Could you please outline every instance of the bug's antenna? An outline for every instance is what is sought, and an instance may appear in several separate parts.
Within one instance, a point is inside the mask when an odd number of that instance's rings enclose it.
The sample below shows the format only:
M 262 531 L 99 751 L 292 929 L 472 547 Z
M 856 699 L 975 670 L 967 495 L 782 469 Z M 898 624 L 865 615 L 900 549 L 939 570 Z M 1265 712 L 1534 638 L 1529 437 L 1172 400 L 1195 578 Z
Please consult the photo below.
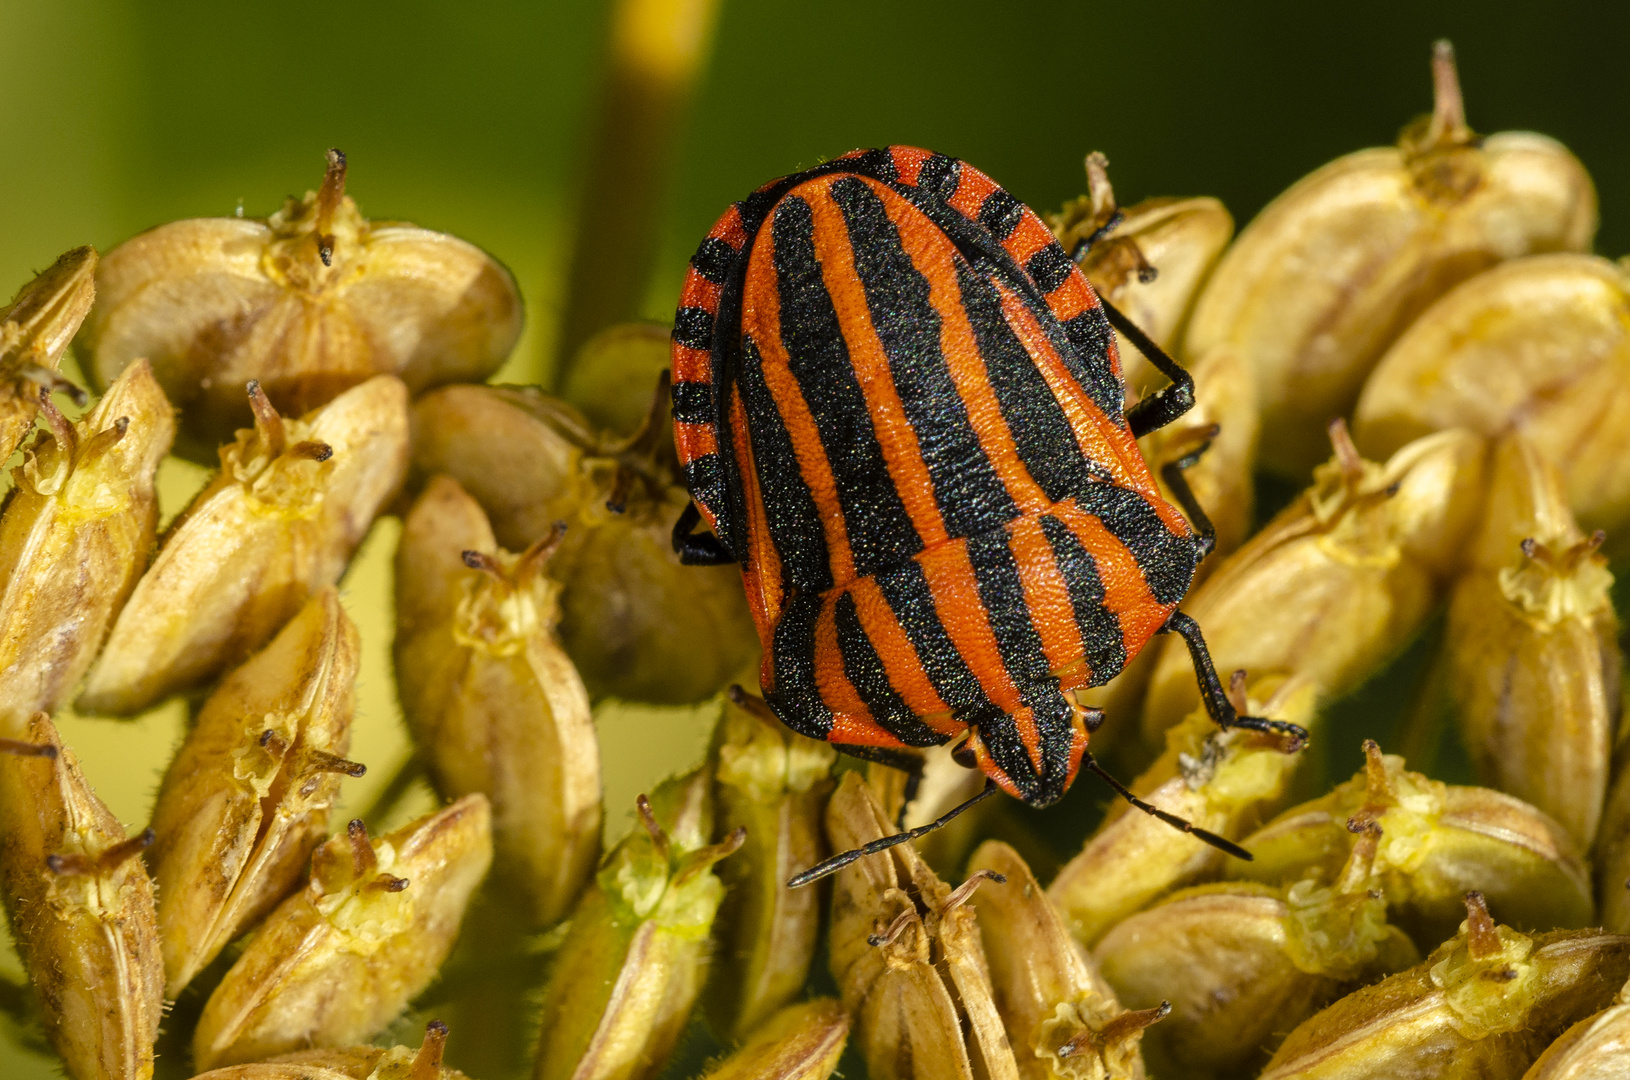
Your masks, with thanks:
M 1246 861 L 1253 861 L 1253 856 L 1249 851 L 1219 835 L 1198 827 L 1185 819 L 1156 807 L 1133 794 L 1123 783 L 1102 768 L 1090 754 L 1084 754 L 1082 764 L 1101 778 L 1120 796 L 1136 808 L 1179 830 L 1190 834 L 1201 841 L 1234 857 Z
M 864 857 L 882 852 L 907 841 L 911 841 L 943 827 L 960 814 L 998 790 L 993 781 L 987 781 L 985 787 L 979 792 L 928 824 L 870 842 L 859 848 L 840 853 L 793 877 L 787 882 L 788 888 L 798 888 L 823 878 Z

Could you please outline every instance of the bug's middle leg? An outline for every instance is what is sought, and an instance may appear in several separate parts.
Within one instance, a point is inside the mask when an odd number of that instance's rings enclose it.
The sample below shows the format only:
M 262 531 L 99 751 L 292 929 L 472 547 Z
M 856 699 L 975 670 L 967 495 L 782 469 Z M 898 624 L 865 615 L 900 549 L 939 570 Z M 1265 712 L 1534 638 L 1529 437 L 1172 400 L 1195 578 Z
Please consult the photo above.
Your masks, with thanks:
M 1237 727 L 1289 736 L 1298 747 L 1308 741 L 1307 729 L 1293 723 L 1240 714 L 1231 702 L 1217 674 L 1199 626 L 1190 616 L 1179 611 L 1172 614 L 1158 633 L 1177 633 L 1184 639 L 1194 666 L 1203 702 L 1212 721 L 1225 730 Z
M 1125 415 L 1134 437 L 1140 437 L 1165 426 L 1188 412 L 1195 404 L 1194 380 L 1191 374 L 1168 354 L 1123 313 L 1106 299 L 1100 296 L 1100 303 L 1111 325 L 1147 358 L 1152 365 L 1171 381 L 1170 385 L 1134 404 Z

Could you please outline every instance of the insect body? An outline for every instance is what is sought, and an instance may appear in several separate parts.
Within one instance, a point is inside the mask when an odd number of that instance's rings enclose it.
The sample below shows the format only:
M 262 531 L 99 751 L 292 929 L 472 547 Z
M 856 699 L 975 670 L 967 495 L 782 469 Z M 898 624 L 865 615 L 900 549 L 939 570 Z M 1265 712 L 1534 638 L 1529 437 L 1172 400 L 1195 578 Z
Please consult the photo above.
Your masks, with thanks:
M 1161 354 L 1174 385 L 1123 414 L 1125 390 L 1107 308 L 1035 214 L 970 165 L 919 149 L 862 150 L 767 185 L 725 212 L 693 257 L 674 325 L 672 387 L 677 448 L 694 504 L 714 532 L 693 535 L 699 514 L 687 510 L 674 535 L 686 562 L 739 562 L 765 655 L 761 680 L 771 709 L 790 728 L 866 758 L 963 739 L 966 755 L 999 786 L 1033 806 L 1057 801 L 1080 769 L 1097 715 L 1076 705 L 1069 691 L 1106 682 L 1159 631 L 1186 636 L 1218 723 L 1271 724 L 1235 714 L 1212 671 L 1196 626 L 1176 610 L 1210 541 L 1203 514 L 1188 506 L 1197 528 L 1162 497 L 1134 440 L 1192 404 L 1192 382 Z M 1159 350 L 1115 318 L 1152 357 Z

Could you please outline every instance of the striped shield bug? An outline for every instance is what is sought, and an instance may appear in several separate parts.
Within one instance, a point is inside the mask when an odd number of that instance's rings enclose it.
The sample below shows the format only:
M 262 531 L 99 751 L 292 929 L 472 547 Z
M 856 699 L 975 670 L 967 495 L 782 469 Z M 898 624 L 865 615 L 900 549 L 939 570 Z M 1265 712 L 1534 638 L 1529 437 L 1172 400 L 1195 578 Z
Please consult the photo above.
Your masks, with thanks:
M 1213 539 L 1177 463 L 1162 472 L 1183 511 L 1164 501 L 1135 441 L 1192 407 L 1193 379 L 1096 293 L 1035 213 L 969 164 L 919 148 L 860 150 L 766 185 L 725 212 L 692 257 L 672 332 L 672 397 L 676 448 L 693 501 L 675 527 L 674 546 L 686 563 L 739 562 L 764 654 L 761 681 L 768 705 L 787 727 L 864 759 L 909 766 L 911 749 L 958 741 L 957 757 L 990 777 L 981 798 L 998 787 L 1036 807 L 1059 800 L 1083 766 L 1103 775 L 1121 795 L 1183 829 L 1190 824 L 1138 801 L 1094 762 L 1086 744 L 1102 715 L 1077 705 L 1071 691 L 1107 682 L 1158 632 L 1185 638 L 1210 716 L 1219 724 L 1305 735 L 1301 728 L 1236 713 L 1214 670 L 1197 624 L 1177 609 Z M 1172 383 L 1128 409 L 1112 325 L 1147 355 Z M 849 852 L 794 879 L 811 880 L 858 856 Z M 1202 834 L 1207 841 L 1248 858 L 1225 838 Z

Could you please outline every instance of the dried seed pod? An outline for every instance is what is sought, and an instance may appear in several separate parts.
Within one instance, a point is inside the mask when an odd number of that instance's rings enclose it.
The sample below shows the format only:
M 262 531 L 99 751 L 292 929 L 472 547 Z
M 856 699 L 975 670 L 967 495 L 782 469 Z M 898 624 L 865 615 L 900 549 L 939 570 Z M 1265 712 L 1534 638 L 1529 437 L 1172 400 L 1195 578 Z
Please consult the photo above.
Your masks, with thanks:
M 1221 201 L 1208 197 L 1147 199 L 1123 210 L 1117 202 L 1107 174 L 1108 161 L 1101 152 L 1088 154 L 1085 163 L 1088 194 L 1065 204 L 1059 213 L 1046 215 L 1054 236 L 1067 252 L 1076 252 L 1083 243 L 1091 244 L 1078 263 L 1095 290 L 1123 312 L 1158 345 L 1171 351 L 1198 293 L 1227 246 L 1235 225 Z M 1131 400 L 1161 386 L 1165 380 L 1118 331 L 1115 338 Z
M 171 526 L 149 572 L 143 577 L 118 618 L 76 704 L 87 711 L 119 715 L 136 713 L 174 693 L 207 683 L 266 644 L 314 593 L 337 582 L 382 505 L 395 493 L 405 474 L 408 448 L 406 389 L 397 378 L 382 375 L 351 389 L 300 421 L 279 417 L 257 384 L 250 384 L 248 398 L 255 404 L 256 424 L 220 450 L 221 470 Z
M 902 769 L 875 762 L 866 765 L 866 780 L 886 819 L 908 830 L 929 824 L 982 791 L 987 780 L 982 772 L 956 760 L 959 755 L 957 745 L 951 743 L 921 749 L 915 776 Z M 912 842 L 919 855 L 937 872 L 952 876 L 963 867 L 968 856 L 988 832 L 994 814 L 1000 811 L 1000 802 L 990 799 L 961 812 L 949 823 Z
M 1005 878 L 1006 886 L 979 889 L 971 896 L 989 966 L 997 1008 L 1004 1021 L 1020 1074 L 1026 1080 L 1141 1080 L 1145 1075 L 1139 1043 L 1143 1029 L 1167 1015 L 1163 1007 L 1131 1013 L 1124 1009 L 1088 954 L 1072 941 L 1064 920 L 1016 851 L 1002 842 L 988 841 L 977 850 L 969 864 L 970 877 L 982 871 Z
M 1409 639 L 1430 613 L 1457 564 L 1482 503 L 1484 447 L 1481 439 L 1464 431 L 1445 432 L 1413 442 L 1381 465 L 1359 458 L 1339 420 L 1330 426 L 1336 457 L 1315 471 L 1313 486 L 1224 563 L 1185 603 L 1185 610 L 1203 626 L 1216 668 L 1305 675 L 1329 698 L 1338 698 L 1358 685 Z M 1142 723 L 1145 743 L 1157 747 L 1164 732 L 1200 704 L 1191 661 L 1180 640 L 1164 639 L 1148 691 Z
M 153 840 L 151 830 L 127 839 L 123 827 L 89 787 L 72 752 L 63 745 L 50 718 L 41 712 L 20 730 L 27 741 L 0 746 L 0 890 L 23 965 L 38 995 L 47 1036 L 74 1080 L 147 1080 L 153 1075 L 154 1047 L 162 1012 L 163 970 L 152 884 L 137 855 Z
M 1458 581 L 1451 596 L 1447 630 L 1449 687 L 1465 743 L 1480 781 L 1530 802 L 1562 823 L 1586 850 L 1595 837 L 1608 785 L 1612 736 L 1618 719 L 1620 655 L 1610 593 L 1613 579 L 1598 551 L 1603 535 L 1582 536 L 1567 508 L 1559 475 L 1527 440 L 1515 435 L 1501 445 L 1494 458 L 1492 487 L 1475 567 Z
M 1591 255 L 1555 254 L 1522 259 L 1494 268 L 1460 285 L 1427 310 L 1389 350 L 1366 385 L 1355 414 L 1355 434 L 1366 451 L 1382 453 L 1424 433 L 1450 427 L 1467 428 L 1491 437 L 1514 431 L 1521 433 L 1563 476 L 1568 503 L 1586 529 L 1606 528 L 1611 536 L 1630 516 L 1630 462 L 1615 420 L 1630 403 L 1630 287 L 1625 266 Z
M 468 242 L 401 222 L 368 222 L 345 193 L 345 156 L 331 149 L 322 185 L 266 219 L 214 218 L 184 220 L 153 228 L 108 252 L 96 274 L 98 300 L 80 338 L 89 378 L 105 386 L 136 357 L 149 357 L 161 384 L 185 413 L 184 449 L 203 460 L 251 419 L 240 388 L 257 379 L 278 410 L 300 416 L 375 374 L 396 374 L 415 392 L 452 381 L 480 381 L 497 369 L 520 335 L 522 306 L 513 278 L 501 264 Z
M 1331 417 L 1348 413 L 1371 369 L 1389 345 L 1429 303 L 1457 283 L 1499 261 L 1538 252 L 1587 250 L 1596 229 L 1596 195 L 1589 177 L 1578 160 L 1553 139 L 1521 131 L 1478 137 L 1467 127 L 1451 49 L 1440 41 L 1434 54 L 1435 112 L 1404 129 L 1397 146 L 1357 151 L 1319 168 L 1279 196 L 1242 231 L 1196 304 L 1183 349 L 1193 359 L 1225 343 L 1237 346 L 1256 365 L 1264 428 L 1275 433 L 1263 446 L 1263 464 L 1291 475 L 1302 475 L 1322 454 L 1322 429 Z
M 320 591 L 264 650 L 231 674 L 204 704 L 164 777 L 151 821 L 157 839 L 149 856 L 159 897 L 158 913 L 166 967 L 166 995 L 172 998 L 231 941 L 251 927 L 297 887 L 314 848 L 328 835 L 328 809 L 338 794 L 342 775 L 361 776 L 364 767 L 343 758 L 349 748 L 359 650 L 358 634 L 332 587 Z
M 372 841 L 360 819 L 314 852 L 309 885 L 276 908 L 206 1002 L 193 1037 L 194 1063 L 201 1070 L 261 1059 L 305 1047 L 341 1047 L 371 1038 L 429 983 L 454 943 L 468 899 L 491 863 L 490 811 L 485 797 L 473 795 Z
M 0 735 L 15 736 L 37 711 L 51 711 L 68 696 L 90 665 L 149 557 L 158 513 L 154 477 L 159 462 L 169 450 L 175 429 L 171 408 L 144 361 L 131 365 L 95 406 L 76 423 L 69 423 L 47 398 L 40 399 L 48 427 L 26 452 L 0 522 Z
M 582 345 L 565 376 L 561 397 L 583 412 L 591 423 L 607 431 L 627 435 L 636 432 L 646 417 L 651 389 L 671 364 L 672 335 L 670 326 L 653 322 L 617 324 L 599 332 Z
M 644 1080 L 660 1071 L 683 1030 L 704 981 L 711 928 L 725 889 L 710 867 L 740 848 L 745 838 L 739 827 L 720 844 L 707 843 L 712 832 L 711 779 L 705 769 L 666 781 L 637 803 L 640 822 L 605 858 L 592 886 L 579 900 L 544 993 L 542 1030 L 533 1074 L 536 1080 Z
M 1616 1080 L 1623 1076 L 1630 1057 L 1630 981 L 1607 1008 L 1576 1023 L 1546 1049 L 1523 1076 L 1523 1080 Z
M 735 568 L 682 566 L 672 548 L 672 527 L 690 498 L 674 481 L 671 441 L 661 439 L 668 397 L 659 395 L 642 431 L 627 439 L 597 433 L 575 409 L 532 388 L 458 386 L 427 394 L 413 408 L 415 474 L 422 479 L 443 472 L 457 480 L 486 509 L 498 543 L 510 551 L 524 550 L 561 521 L 568 523 L 566 538 L 551 561 L 552 574 L 563 583 L 561 638 L 592 696 L 677 704 L 704 700 L 721 690 L 758 656 L 759 646 Z
M 1303 760 L 1298 748 L 1288 753 L 1282 737 L 1240 729 L 1220 730 L 1201 707 L 1167 733 L 1167 751 L 1132 786 L 1133 791 L 1156 806 L 1228 839 L 1238 839 L 1284 807 Z M 1112 927 L 1158 897 L 1218 873 L 1228 856 L 1188 834 L 1176 830 L 1147 814 L 1122 812 L 1118 804 L 1079 854 L 1063 867 L 1048 890 L 1077 940 L 1090 948 Z M 1315 686 L 1304 679 L 1264 675 L 1247 689 L 1236 675 L 1233 691 L 1247 697 L 1236 705 L 1242 713 L 1287 721 L 1315 731 Z
M 824 1080 L 833 1075 L 846 1042 L 850 1024 L 849 1016 L 835 999 L 819 998 L 781 1009 L 760 1025 L 732 1055 L 705 1074 L 703 1080 Z
M 1577 843 L 1560 824 L 1527 803 L 1487 788 L 1449 786 L 1405 770 L 1403 758 L 1382 754 L 1374 742 L 1365 742 L 1366 768 L 1329 794 L 1290 809 L 1241 842 L 1254 856 L 1253 862 L 1231 861 L 1225 868 L 1228 875 L 1276 885 L 1319 874 L 1330 880 L 1350 855 L 1356 829 L 1373 822 L 1383 830 L 1374 870 L 1388 901 L 1391 920 L 1424 946 L 1448 936 L 1461 912 L 1464 892 L 1477 889 L 1508 915 L 1507 922 L 1522 929 L 1587 926 L 1593 919 L 1590 884 Z
M 561 535 L 551 533 L 518 556 L 499 550 L 480 507 L 452 478 L 436 476 L 405 518 L 396 558 L 396 611 L 395 670 L 405 718 L 439 791 L 449 798 L 479 791 L 492 801 L 498 871 L 521 888 L 533 919 L 542 926 L 560 919 L 591 874 L 600 848 L 600 755 L 589 700 L 580 678 L 554 636 L 560 586 L 546 574 L 546 564 Z
M 802 991 L 815 952 L 822 889 L 788 889 L 788 879 L 826 856 L 821 824 L 835 753 L 828 744 L 797 735 L 778 722 L 761 700 L 737 691 L 724 705 L 713 747 L 718 836 L 743 827 L 747 839 L 738 855 L 722 864 L 718 873 L 727 888 L 717 921 L 719 943 L 705 1003 L 712 1028 L 728 1041 L 745 1038 Z
M 996 1003 L 975 917 L 965 901 L 989 874 L 976 873 L 954 891 L 938 879 L 908 843 L 859 859 L 834 875 L 829 962 L 847 1009 L 857 1020 L 859 1045 L 873 1080 L 971 1080 L 976 1076 L 1000 1080 L 1018 1080 L 1018 1069 Z M 850 850 L 894 833 L 873 796 L 857 773 L 844 774 L 826 812 L 828 838 L 836 850 Z
M 8 460 L 34 425 L 39 405 L 39 390 L 63 390 L 83 400 L 82 392 L 57 373 L 61 358 L 90 308 L 95 294 L 93 275 L 98 258 L 94 249 L 87 246 L 73 249 L 59 257 L 53 265 L 22 287 L 9 305 L 0 308 L 0 461 Z
M 1287 1037 L 1261 1075 L 1263 1080 L 1346 1080 L 1430 1077 L 1446 1080 L 1516 1080 L 1557 1036 L 1578 1020 L 1607 1006 L 1630 970 L 1630 939 L 1595 930 L 1550 932 L 1529 937 L 1493 922 L 1480 894 L 1466 897 L 1467 917 L 1458 934 L 1416 966 L 1356 992 L 1303 1022 Z
M 1621 744 L 1593 853 L 1598 877 L 1598 917 L 1601 925 L 1612 932 L 1630 933 L 1630 762 Z
M 268 1062 L 224 1067 L 198 1076 L 193 1080 L 470 1080 L 463 1072 L 441 1064 L 449 1029 L 440 1020 L 433 1020 L 428 1024 L 419 1048 L 396 1046 L 389 1049 L 371 1046 L 308 1050 L 282 1055 Z
M 1129 1008 L 1150 1008 L 1169 1000 L 1171 1015 L 1146 1035 L 1144 1052 L 1155 1075 L 1197 1077 L 1232 1075 L 1263 1060 L 1286 1030 L 1349 989 L 1419 962 L 1420 954 L 1404 932 L 1386 923 L 1387 904 L 1372 870 L 1381 831 L 1372 824 L 1358 837 L 1346 865 L 1335 879 L 1307 878 L 1284 890 L 1249 884 L 1200 886 L 1182 891 L 1115 926 L 1093 950 L 1104 976 Z

